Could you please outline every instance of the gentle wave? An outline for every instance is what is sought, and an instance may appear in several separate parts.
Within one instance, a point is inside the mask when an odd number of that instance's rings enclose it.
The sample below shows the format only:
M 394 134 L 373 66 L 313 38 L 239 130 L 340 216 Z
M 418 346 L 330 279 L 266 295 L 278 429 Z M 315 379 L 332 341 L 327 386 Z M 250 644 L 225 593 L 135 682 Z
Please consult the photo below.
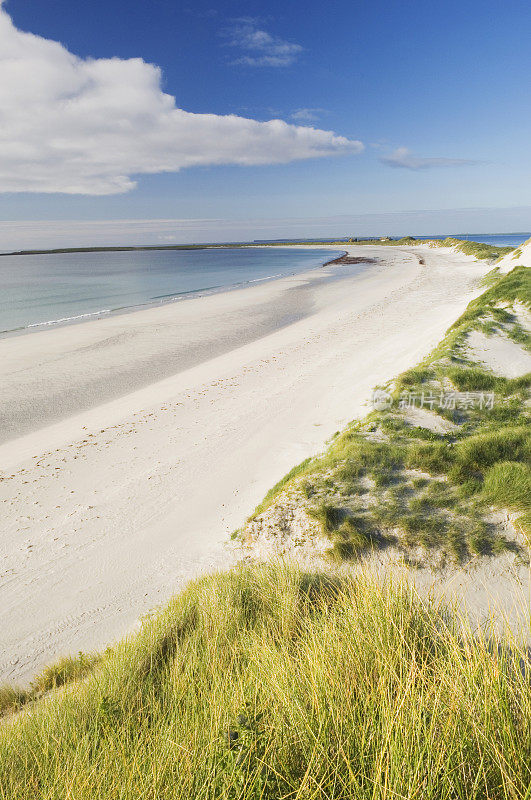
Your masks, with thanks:
M 233 289 L 255 282 L 261 282 L 281 277 L 286 277 L 284 273 L 277 274 L 255 279 L 250 279 L 232 284 L 219 285 L 204 287 L 182 292 L 156 296 L 152 297 L 150 301 L 167 301 L 183 299 L 187 296 L 194 294 L 200 296 L 202 293 L 211 292 L 222 289 L 227 291 Z M 139 307 L 152 304 L 147 302 L 135 307 Z M 114 308 L 114 311 L 119 310 Z
M 19 328 L 8 330 L 1 330 L 0 334 L 31 329 L 41 327 L 57 325 L 78 320 L 106 314 L 115 313 L 121 310 L 131 310 L 152 304 L 149 301 L 135 306 L 127 306 L 111 309 L 104 309 L 97 311 L 40 322 L 31 323 L 25 326 Z M 151 298 L 152 302 L 158 300 L 176 300 L 190 294 L 198 294 L 224 288 L 229 289 L 240 285 L 244 285 L 248 283 L 259 282 L 273 279 L 278 277 L 282 277 L 282 273 L 269 276 L 262 278 L 247 280 L 233 285 L 233 287 L 228 286 L 224 287 L 219 285 L 210 287 L 204 287 L 200 289 L 195 289 L 188 292 L 173 293 Z
M 94 312 L 86 313 L 42 322 L 31 323 L 24 327 L 25 329 L 28 328 L 47 326 L 73 321 L 84 318 L 106 314 L 111 313 L 111 309 L 104 309 Z
M 147 301 L 141 304 L 137 304 L 137 307 L 148 305 L 152 302 L 158 300 L 164 301 L 165 300 L 176 300 L 192 294 L 198 294 L 202 292 L 206 292 L 213 291 L 217 289 L 227 288 L 227 286 L 221 285 L 216 285 L 214 286 L 204 287 L 176 293 L 174 292 L 163 295 L 154 296 Z M 122 308 L 132 308 L 135 306 L 127 307 Z
M 264 277 L 264 278 L 251 279 L 244 282 L 246 283 L 259 282 L 273 279 L 279 277 L 284 277 L 283 272 L 278 274 Z
M 124 307 L 112 309 L 104 309 L 94 312 L 87 313 L 50 320 L 42 322 L 31 323 L 15 330 L 25 330 L 40 327 L 56 325 L 101 315 L 106 314 L 114 313 L 120 310 L 133 310 L 135 306 L 124 306 Z M 160 300 L 168 300 L 172 299 L 176 300 L 189 294 L 197 294 L 223 288 L 230 288 L 232 287 L 213 286 L 211 287 L 206 287 L 176 294 L 173 293 L 152 298 L 151 301 Z M 251 280 L 243 281 L 233 286 L 243 285 L 248 283 L 259 282 L 273 279 L 282 276 L 282 272 L 278 274 Z M 149 301 L 146 303 L 140 304 L 136 307 L 139 308 L 143 306 L 150 305 Z M 13 332 L 12 330 L 5 330 L 0 333 L 8 333 Z

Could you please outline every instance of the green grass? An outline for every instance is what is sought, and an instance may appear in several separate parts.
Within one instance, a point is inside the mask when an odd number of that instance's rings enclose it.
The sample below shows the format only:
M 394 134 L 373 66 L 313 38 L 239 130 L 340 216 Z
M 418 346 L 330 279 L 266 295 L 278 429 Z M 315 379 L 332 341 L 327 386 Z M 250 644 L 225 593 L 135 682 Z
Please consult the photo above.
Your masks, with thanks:
M 519 546 L 484 521 L 491 505 L 503 506 L 501 493 L 489 499 L 483 489 L 485 477 L 491 467 L 509 456 L 524 463 L 529 457 L 530 440 L 527 426 L 496 426 L 473 436 L 474 427 L 453 436 L 432 434 L 433 439 L 419 441 L 417 429 L 412 430 L 398 418 L 371 416 L 365 426 L 357 425 L 337 437 L 323 457 L 314 461 L 310 472 L 312 493 L 304 493 L 307 512 L 320 523 L 322 533 L 331 543 L 329 554 L 334 560 L 351 560 L 365 552 L 394 546 L 408 557 L 420 549 L 432 563 L 435 555 L 441 564 L 448 560 L 459 563 L 477 556 L 491 556 L 507 549 L 518 550 Z M 378 418 L 391 435 L 385 442 L 366 437 Z M 427 477 L 411 476 L 411 471 L 424 473 Z
M 10 714 L 19 710 L 32 699 L 36 698 L 30 691 L 20 687 L 15 687 L 8 684 L 0 686 L 0 715 Z
M 485 519 L 490 516 L 491 507 L 511 508 L 507 493 L 493 492 L 491 477 L 488 492 L 484 490 L 486 476 L 495 465 L 508 461 L 528 463 L 531 455 L 531 436 L 525 405 L 525 378 L 516 382 L 495 378 L 497 405 L 491 409 L 450 411 L 447 416 L 460 420 L 454 431 L 443 434 L 408 424 L 400 411 L 372 413 L 365 422 L 354 424 L 334 438 L 324 455 L 304 465 L 301 499 L 307 510 L 320 524 L 323 535 L 330 540 L 330 556 L 336 560 L 351 560 L 365 552 L 394 545 L 405 557 L 419 559 L 419 549 L 432 567 L 450 561 L 460 563 L 476 557 L 491 557 L 509 548 L 526 555 L 504 532 L 486 524 Z M 452 379 L 461 391 L 482 391 L 493 388 L 484 378 L 492 375 L 472 366 L 454 366 L 450 363 L 427 371 L 423 369 L 410 370 L 405 379 L 416 393 L 434 387 L 433 375 L 439 381 Z M 526 516 L 518 522 L 524 533 L 530 527 Z M 517 511 L 527 512 L 520 499 Z
M 67 656 L 63 657 L 52 665 L 47 667 L 33 679 L 32 686 L 34 691 L 39 694 L 43 693 L 64 685 L 74 680 L 78 680 L 93 669 L 98 662 L 101 656 L 97 654 L 87 654 L 80 652 L 77 656 L 73 657 Z
M 453 449 L 445 442 L 437 442 L 420 444 L 413 441 L 408 450 L 407 464 L 410 469 L 415 469 L 435 475 L 444 474 L 453 463 Z
M 509 460 L 518 461 L 529 461 L 531 457 L 531 439 L 529 426 L 510 427 L 500 430 L 495 430 L 469 437 L 457 443 L 455 449 L 453 472 L 458 479 L 464 479 L 476 477 L 484 478 L 486 470 L 497 463 Z
M 91 671 L 102 657 L 98 654 L 87 654 L 80 652 L 76 657 L 65 656 L 36 675 L 29 688 L 13 687 L 9 685 L 0 686 L 0 715 L 7 714 L 20 710 L 23 706 L 36 700 L 46 693 L 73 681 L 79 680 Z
M 352 513 L 351 510 L 323 502 L 317 506 L 309 509 L 309 514 L 319 521 L 323 532 L 331 542 L 331 547 L 327 554 L 334 561 L 351 560 L 368 551 L 382 549 L 395 541 L 394 537 L 382 533 L 375 524 L 374 516 L 366 513 Z
M 482 369 L 471 367 L 467 368 L 453 367 L 447 370 L 447 374 L 453 385 L 460 391 L 489 391 L 495 389 L 497 381 L 495 375 L 489 373 Z
M 507 460 L 496 463 L 487 470 L 484 481 L 483 492 L 488 501 L 494 504 L 514 510 L 531 511 L 531 470 L 528 464 Z
M 454 362 L 463 361 L 463 352 L 468 334 L 473 330 L 482 330 L 488 335 L 503 327 L 504 332 L 515 341 L 530 349 L 530 334 L 507 309 L 499 306 L 503 304 L 511 307 L 516 301 L 531 309 L 531 285 L 528 268 L 518 264 L 506 275 L 502 276 L 491 274 L 490 287 L 478 297 L 471 301 L 464 312 L 449 329 L 443 340 L 417 369 L 441 372 L 436 368 L 445 359 Z
M 345 517 L 345 511 L 328 503 L 322 503 L 313 509 L 312 508 L 312 513 L 315 518 L 319 520 L 325 533 L 331 533 L 339 528 Z
M 499 247 L 487 244 L 466 240 L 462 240 L 450 237 L 443 239 L 432 239 L 428 240 L 421 237 L 417 239 L 410 236 L 405 236 L 400 239 L 386 239 L 382 241 L 379 239 L 371 239 L 361 240 L 355 244 L 366 245 L 373 245 L 388 246 L 424 244 L 429 243 L 436 246 L 447 247 L 452 247 L 467 255 L 471 255 L 480 260 L 497 260 L 513 250 L 514 249 L 508 246 Z
M 261 503 L 258 505 L 249 519 L 253 519 L 257 516 L 265 511 L 274 501 L 287 484 L 295 478 L 304 474 L 307 470 L 311 462 L 310 457 L 293 468 L 279 481 L 268 492 Z
M 491 259 L 499 259 L 514 249 L 510 246 L 504 247 L 497 247 L 492 245 L 448 237 L 440 242 L 440 246 L 453 247 L 467 255 L 471 255 L 480 260 Z
M 527 650 L 508 637 L 493 647 L 488 637 L 475 637 L 460 625 L 451 612 L 421 601 L 407 585 L 378 586 L 370 580 L 305 572 L 280 564 L 240 569 L 193 583 L 160 614 L 146 623 L 142 633 L 110 652 L 84 681 L 68 686 L 0 729 L 0 797 L 4 800 L 213 800 L 396 800 L 401 797 L 440 800 L 506 800 L 527 797 L 531 778 L 531 697 Z
M 435 378 L 435 374 L 434 370 L 428 367 L 418 366 L 408 370 L 400 375 L 397 382 L 396 389 L 397 392 L 410 389 Z
M 531 306 L 531 282 L 529 278 L 529 268 L 519 265 L 513 268 L 510 272 L 503 276 L 478 297 L 470 302 L 466 310 L 451 327 L 449 331 L 458 329 L 465 324 L 469 324 L 475 322 L 480 318 L 488 313 L 492 314 L 497 304 L 502 303 L 512 304 L 516 301 L 520 302 L 527 306 Z

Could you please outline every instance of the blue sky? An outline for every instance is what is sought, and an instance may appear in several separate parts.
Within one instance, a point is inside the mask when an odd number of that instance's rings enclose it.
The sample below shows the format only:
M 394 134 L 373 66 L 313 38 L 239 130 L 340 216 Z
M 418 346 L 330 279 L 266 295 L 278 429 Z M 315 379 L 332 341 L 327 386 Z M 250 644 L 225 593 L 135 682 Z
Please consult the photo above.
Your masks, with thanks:
M 348 234 L 350 220 L 360 233 L 389 232 L 445 232 L 451 222 L 464 232 L 483 222 L 493 231 L 531 229 L 531 53 L 531 8 L 527 2 L 431 2 L 314 2 L 199 2 L 91 0 L 7 0 L 1 7 L 7 44 L 17 36 L 10 58 L 21 61 L 6 108 L 16 116 L 12 141 L 0 157 L 0 221 L 34 220 L 204 220 L 204 226 L 176 224 L 174 232 L 150 230 L 152 241 L 226 239 L 245 230 L 258 236 L 289 235 L 290 220 L 295 236 Z M 102 73 L 109 67 L 116 99 L 87 96 L 95 67 Z M 189 116 L 184 134 L 160 106 L 161 91 L 175 99 L 175 107 L 200 116 Z M 61 65 L 49 76 L 43 59 L 79 57 L 65 86 L 56 84 Z M 31 120 L 18 114 L 23 103 L 29 113 L 37 100 L 25 90 L 34 81 L 46 108 L 38 112 L 32 138 L 24 139 Z M 240 118 L 264 122 L 274 119 L 335 134 L 309 134 L 289 128 L 248 127 Z M 76 231 L 74 223 L 45 236 L 46 225 L 37 227 L 47 244 Z M 131 225 L 113 228 L 113 240 L 132 240 L 137 234 Z M 114 123 L 113 109 L 131 89 L 130 105 Z M 217 128 L 222 115 L 236 115 L 235 131 Z M 65 98 L 77 100 L 75 118 L 62 114 Z M 131 138 L 131 145 L 112 136 L 113 123 Z M 137 111 L 144 103 L 151 118 L 147 129 Z M 105 165 L 95 166 L 98 152 L 108 146 Z M 7 226 L 0 224 L 0 247 L 11 247 L 5 240 Z M 443 211 L 447 214 L 411 216 L 410 211 Z M 48 44 L 54 40 L 65 46 L 59 55 Z M 159 66 L 159 77 L 147 71 L 147 63 Z M 20 38 L 19 31 L 35 33 L 40 39 Z M 13 69 L 0 55 L 0 70 Z M 147 149 L 160 151 L 160 160 L 153 160 Z M 175 136 L 187 139 L 176 151 Z M 110 85 L 106 71 L 102 82 L 107 93 Z M 139 59 L 133 70 L 127 59 Z

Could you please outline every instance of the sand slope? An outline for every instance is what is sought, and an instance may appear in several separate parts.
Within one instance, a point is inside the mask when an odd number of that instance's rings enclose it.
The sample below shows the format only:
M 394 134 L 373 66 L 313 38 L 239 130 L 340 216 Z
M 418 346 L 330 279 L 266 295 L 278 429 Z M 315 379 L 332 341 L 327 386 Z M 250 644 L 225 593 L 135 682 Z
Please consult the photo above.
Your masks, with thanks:
M 510 252 L 499 261 L 497 265 L 498 269 L 501 274 L 506 274 L 512 270 L 517 265 L 531 266 L 531 240 L 526 240 L 521 246 Z
M 481 331 L 471 331 L 467 340 L 467 354 L 470 359 L 477 362 L 491 370 L 496 374 L 510 379 L 519 377 L 531 371 L 531 354 L 524 349 L 519 343 L 515 342 L 503 333 L 499 332 L 488 336 Z
M 94 406 L 0 446 L 1 551 L 0 556 L 0 677 L 26 680 L 36 669 L 65 653 L 105 645 L 124 633 L 134 622 L 200 570 L 230 562 L 226 541 L 268 490 L 292 466 L 320 449 L 331 434 L 352 418 L 366 412 L 372 386 L 414 364 L 432 348 L 478 290 L 477 281 L 489 268 L 458 254 L 423 250 L 424 266 L 413 249 L 362 247 L 349 248 L 357 255 L 380 257 L 381 262 L 356 276 L 321 282 L 310 273 L 243 290 L 236 323 L 225 319 L 225 336 L 241 329 L 241 315 L 275 302 L 289 306 L 291 297 L 306 286 L 309 315 L 258 338 L 122 396 Z M 98 370 L 102 380 L 130 361 L 131 333 L 141 314 L 152 314 L 143 327 L 142 340 L 147 353 L 157 351 L 156 342 L 164 340 L 164 325 L 179 325 L 186 345 L 187 320 L 223 316 L 228 293 L 114 318 L 112 347 L 99 346 Z M 60 369 L 45 368 L 49 361 L 68 360 L 84 340 L 106 341 L 99 321 L 27 337 L 18 355 L 19 396 L 43 379 L 49 391 L 76 391 L 86 377 L 72 360 L 67 387 Z M 17 394 L 17 383 L 13 375 L 13 340 L 0 341 L 0 355 L 10 353 L 10 399 Z

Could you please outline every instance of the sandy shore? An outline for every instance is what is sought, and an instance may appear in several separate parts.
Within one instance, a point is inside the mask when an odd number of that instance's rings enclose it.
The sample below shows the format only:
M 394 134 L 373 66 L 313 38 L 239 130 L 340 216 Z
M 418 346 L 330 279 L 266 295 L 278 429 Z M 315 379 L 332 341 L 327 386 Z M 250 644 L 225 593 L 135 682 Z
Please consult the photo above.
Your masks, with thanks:
M 149 385 L 261 337 L 308 315 L 313 309 L 312 288 L 342 275 L 358 273 L 363 267 L 333 270 L 325 267 L 309 270 L 302 281 L 290 282 L 288 293 L 284 281 L 259 281 L 261 291 L 233 290 L 191 296 L 187 299 L 143 308 L 130 313 L 105 317 L 90 322 L 40 330 L 45 335 L 26 334 L 0 339 L 1 364 L 0 444 L 68 416 Z M 336 256 L 338 248 L 323 251 L 323 261 Z
M 101 647 L 128 631 L 142 613 L 146 613 L 201 570 L 230 563 L 232 556 L 226 541 L 268 490 L 292 466 L 319 449 L 347 421 L 366 412 L 372 387 L 415 363 L 431 349 L 477 291 L 477 281 L 489 268 L 459 254 L 426 248 L 352 247 L 352 254 L 381 259 L 358 273 L 331 267 L 248 288 L 0 342 L 0 374 L 6 439 L 0 447 L 0 500 L 2 507 L 0 542 L 0 679 L 22 680 L 62 654 Z

